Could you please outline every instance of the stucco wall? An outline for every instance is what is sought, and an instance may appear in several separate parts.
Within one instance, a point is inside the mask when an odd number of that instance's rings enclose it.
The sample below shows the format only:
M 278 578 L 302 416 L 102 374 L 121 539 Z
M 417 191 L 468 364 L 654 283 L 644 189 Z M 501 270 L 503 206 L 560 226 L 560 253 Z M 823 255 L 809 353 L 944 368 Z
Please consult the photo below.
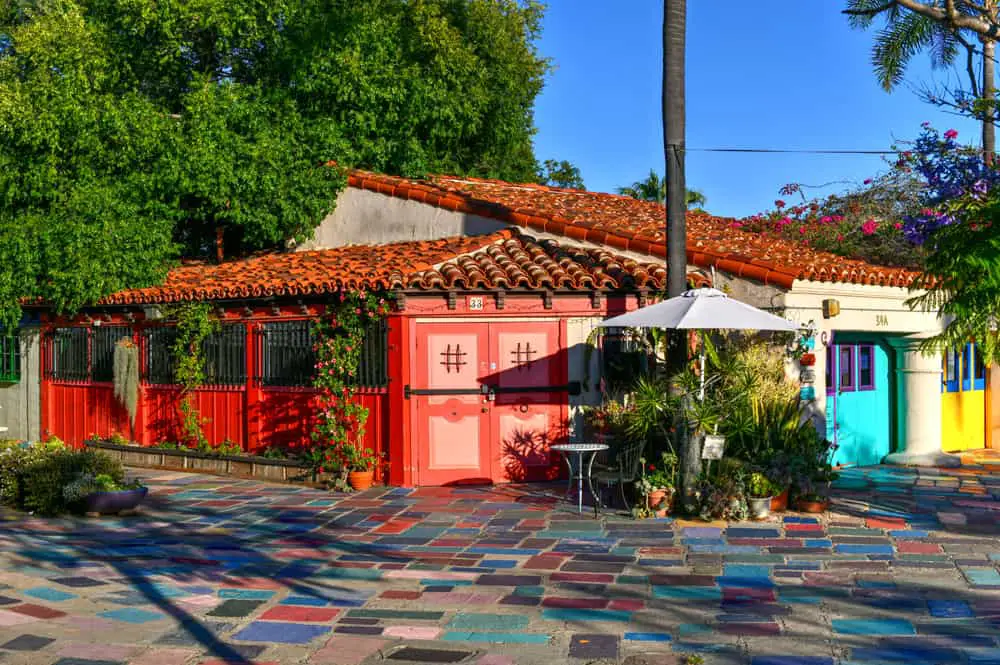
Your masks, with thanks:
M 938 331 L 942 324 L 934 312 L 914 311 L 905 303 L 913 294 L 904 288 L 799 281 L 784 297 L 785 316 L 803 324 L 814 323 L 816 327 L 816 343 L 814 351 L 816 358 L 814 387 L 817 399 L 806 408 L 821 433 L 826 433 L 826 395 L 825 368 L 829 342 L 836 331 L 870 333 L 876 339 L 892 339 L 907 335 Z M 823 318 L 822 305 L 823 299 L 836 299 L 840 307 L 839 315 Z
M 334 211 L 322 221 L 311 240 L 297 247 L 298 251 L 327 248 L 356 244 L 381 244 L 406 241 L 427 240 L 464 235 L 484 235 L 506 227 L 505 223 L 481 217 L 445 210 L 419 202 L 405 200 L 369 191 L 348 187 L 339 195 Z
M 587 361 L 587 339 L 603 317 L 581 317 L 568 319 L 567 323 L 568 371 L 568 381 L 580 381 L 583 385 L 583 392 L 577 396 L 569 396 L 569 412 L 570 440 L 578 441 L 583 431 L 583 407 L 601 405 L 602 398 L 599 388 L 601 365 L 600 351 L 595 350 L 590 354 L 589 365 Z
M 0 426 L 7 427 L 8 431 L 0 433 L 0 438 L 10 438 L 36 440 L 40 438 L 40 406 L 39 395 L 40 381 L 39 362 L 40 352 L 38 327 L 21 328 L 21 381 L 13 384 L 0 384 Z

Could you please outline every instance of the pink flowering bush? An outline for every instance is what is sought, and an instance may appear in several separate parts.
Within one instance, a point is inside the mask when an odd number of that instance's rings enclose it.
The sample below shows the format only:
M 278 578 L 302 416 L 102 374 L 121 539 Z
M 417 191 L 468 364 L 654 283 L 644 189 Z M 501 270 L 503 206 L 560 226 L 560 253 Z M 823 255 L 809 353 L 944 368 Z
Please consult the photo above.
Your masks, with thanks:
M 316 324 L 315 333 L 316 371 L 313 384 L 319 391 L 312 437 L 314 443 L 310 456 L 318 472 L 326 471 L 326 466 L 335 466 L 334 453 L 363 439 L 369 411 L 354 399 L 365 333 L 370 323 L 385 316 L 390 310 L 388 301 L 377 293 L 359 292 L 342 293 L 338 304 L 330 306 L 327 317 Z
M 940 134 L 926 122 L 910 150 L 900 152 L 887 173 L 874 179 L 866 179 L 861 187 L 847 193 L 808 201 L 798 184 L 786 185 L 779 194 L 784 197 L 799 195 L 802 199 L 801 204 L 789 206 L 784 199 L 776 200 L 773 210 L 731 223 L 734 228 L 780 238 L 844 256 L 861 259 L 880 265 L 923 268 L 927 256 L 924 244 L 934 230 L 955 223 L 954 203 L 969 197 L 982 201 L 1000 182 L 1000 171 L 986 164 L 975 149 L 957 143 L 958 132 L 952 129 Z
M 803 199 L 801 204 L 789 205 L 783 200 L 777 200 L 773 210 L 731 223 L 734 228 L 758 233 L 841 255 L 866 260 L 880 265 L 918 267 L 922 262 L 922 249 L 908 240 L 899 221 L 908 212 L 916 209 L 918 185 L 906 173 L 894 172 L 877 179 L 867 181 L 867 185 L 846 194 L 830 196 L 823 199 L 806 200 L 799 185 L 788 185 L 780 191 L 785 196 L 799 194 Z

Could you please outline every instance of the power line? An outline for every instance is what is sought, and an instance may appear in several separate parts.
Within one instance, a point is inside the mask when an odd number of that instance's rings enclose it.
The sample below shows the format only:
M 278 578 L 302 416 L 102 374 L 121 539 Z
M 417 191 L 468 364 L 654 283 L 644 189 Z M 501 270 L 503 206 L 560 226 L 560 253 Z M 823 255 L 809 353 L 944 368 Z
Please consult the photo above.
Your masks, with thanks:
M 896 155 L 904 151 L 894 150 L 843 150 L 821 149 L 781 149 L 759 148 L 734 148 L 730 147 L 708 148 L 691 148 L 689 147 L 684 149 L 688 152 L 713 152 L 736 153 L 775 153 L 808 154 L 853 155 Z

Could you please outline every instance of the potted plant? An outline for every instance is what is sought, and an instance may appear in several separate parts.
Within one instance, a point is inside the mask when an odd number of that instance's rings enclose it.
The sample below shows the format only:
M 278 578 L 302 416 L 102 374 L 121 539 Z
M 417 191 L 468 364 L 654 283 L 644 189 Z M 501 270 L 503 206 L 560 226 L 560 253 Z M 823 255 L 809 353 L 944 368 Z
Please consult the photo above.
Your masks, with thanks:
M 365 448 L 357 443 L 348 443 L 337 446 L 334 456 L 343 470 L 347 475 L 347 481 L 351 488 L 357 491 L 363 491 L 369 489 L 373 483 L 374 471 L 383 455 L 375 452 L 370 448 Z
M 692 507 L 692 512 L 697 512 L 700 518 L 706 521 L 721 519 L 740 521 L 747 519 L 748 509 L 746 497 L 747 474 L 742 461 L 724 457 L 709 469 L 703 471 L 696 486 L 695 503 Z
M 675 491 L 675 479 L 677 464 L 677 456 L 671 453 L 665 452 L 661 454 L 661 461 L 659 465 L 648 463 L 645 459 L 641 459 L 642 474 L 637 484 L 640 495 L 644 497 L 646 513 L 658 517 L 665 517 L 672 508 Z
M 773 486 L 774 495 L 770 501 L 770 512 L 785 512 L 788 507 L 790 489 L 792 482 L 792 476 L 787 456 L 783 452 L 773 456 L 769 463 L 765 474 Z
M 778 489 L 774 483 L 764 474 L 759 472 L 755 472 L 751 474 L 748 486 L 748 490 L 749 496 L 748 500 L 750 517 L 753 519 L 763 519 L 769 516 L 773 498 L 778 494 Z
M 107 474 L 94 475 L 89 473 L 82 473 L 63 488 L 63 494 L 68 504 L 82 506 L 86 513 L 111 514 L 135 509 L 144 500 L 149 490 L 137 480 L 125 483 L 119 483 L 111 476 Z
M 829 462 L 833 448 L 831 442 L 817 438 L 815 445 L 805 447 L 801 455 L 795 458 L 792 463 L 796 493 L 796 509 L 802 512 L 815 513 L 825 512 L 829 506 L 829 489 L 832 482 L 837 476 Z

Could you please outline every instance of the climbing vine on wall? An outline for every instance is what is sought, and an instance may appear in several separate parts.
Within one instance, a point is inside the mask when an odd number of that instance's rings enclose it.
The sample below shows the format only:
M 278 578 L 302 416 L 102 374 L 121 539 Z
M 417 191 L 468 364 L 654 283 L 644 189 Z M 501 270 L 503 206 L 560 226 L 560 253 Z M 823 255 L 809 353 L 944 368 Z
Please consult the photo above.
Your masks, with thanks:
M 370 329 L 372 323 L 388 314 L 390 305 L 385 295 L 365 291 L 340 293 L 336 301 L 328 306 L 327 315 L 314 325 L 316 361 L 313 385 L 319 389 L 316 418 L 312 438 L 315 444 L 311 458 L 319 472 L 340 468 L 340 448 L 358 445 L 364 436 L 369 411 L 354 399 L 366 330 Z
M 206 421 L 201 416 L 195 404 L 193 391 L 205 382 L 205 364 L 202 348 L 205 339 L 218 329 L 218 322 L 213 318 L 211 306 L 206 302 L 183 303 L 169 311 L 168 316 L 176 319 L 176 338 L 172 349 L 175 360 L 175 379 L 181 387 L 182 395 L 179 407 L 182 419 L 182 436 L 186 443 L 196 445 L 199 450 L 208 450 L 210 446 L 202 428 Z

